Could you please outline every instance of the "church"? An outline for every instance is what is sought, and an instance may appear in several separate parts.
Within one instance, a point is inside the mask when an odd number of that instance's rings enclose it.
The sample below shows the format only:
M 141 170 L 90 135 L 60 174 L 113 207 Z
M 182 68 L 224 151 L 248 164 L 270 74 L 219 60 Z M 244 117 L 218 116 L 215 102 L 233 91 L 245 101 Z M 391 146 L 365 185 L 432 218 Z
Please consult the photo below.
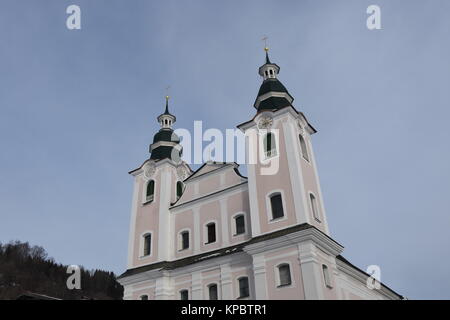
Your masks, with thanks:
M 179 137 L 172 130 L 177 118 L 170 113 L 167 96 L 165 112 L 157 118 L 161 128 L 154 136 L 150 149 L 150 157 L 139 167 L 130 172 L 134 182 L 129 236 L 127 270 L 117 279 L 124 287 L 124 300 L 246 300 L 302 299 L 357 300 L 365 299 L 380 300 L 397 300 L 403 297 L 342 257 L 343 246 L 330 235 L 312 144 L 312 136 L 316 131 L 304 114 L 293 106 L 293 98 L 278 78 L 280 67 L 270 61 L 266 47 L 265 63 L 258 69 L 263 81 L 254 104 L 256 111 L 253 118 L 236 126 L 244 133 L 254 131 L 263 136 L 257 161 L 247 164 L 247 178 L 241 174 L 237 163 L 207 162 L 194 172 L 181 158 L 182 150 Z M 264 170 L 274 160 L 278 165 L 275 173 L 265 175 Z M 247 156 L 254 152 L 247 147 Z

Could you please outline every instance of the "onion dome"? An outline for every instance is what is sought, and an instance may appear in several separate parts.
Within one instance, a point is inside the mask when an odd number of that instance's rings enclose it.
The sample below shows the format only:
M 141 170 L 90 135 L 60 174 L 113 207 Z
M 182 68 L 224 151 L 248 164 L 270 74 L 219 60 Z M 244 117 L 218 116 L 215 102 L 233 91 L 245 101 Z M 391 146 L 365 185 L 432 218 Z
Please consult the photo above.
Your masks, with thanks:
M 180 144 L 180 139 L 174 132 L 172 128 L 173 123 L 176 121 L 176 117 L 169 112 L 168 104 L 169 96 L 166 96 L 166 106 L 164 114 L 159 115 L 157 119 L 161 126 L 161 129 L 154 135 L 153 142 L 150 146 L 149 150 L 151 154 L 150 159 L 155 160 L 170 159 L 178 162 L 180 160 L 182 152 L 182 148 Z
M 263 83 L 262 83 L 255 101 L 254 106 L 258 111 L 273 110 L 277 110 L 287 106 L 291 106 L 294 99 L 289 93 L 285 87 L 277 78 L 280 68 L 277 64 L 272 63 L 269 58 L 268 51 L 268 47 L 265 48 L 266 54 L 266 63 L 259 68 L 259 73 L 263 78 Z

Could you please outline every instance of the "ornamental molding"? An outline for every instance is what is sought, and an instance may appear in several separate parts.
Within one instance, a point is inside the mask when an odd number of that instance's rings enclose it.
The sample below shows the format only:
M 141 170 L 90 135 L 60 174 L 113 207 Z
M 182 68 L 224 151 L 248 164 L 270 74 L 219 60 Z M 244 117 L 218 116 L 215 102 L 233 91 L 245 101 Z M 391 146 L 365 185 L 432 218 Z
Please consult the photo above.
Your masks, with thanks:
M 153 177 L 156 172 L 156 166 L 154 161 L 150 161 L 145 165 L 144 170 L 144 178 L 148 180 L 149 180 Z
M 188 177 L 188 173 L 185 167 L 183 166 L 179 166 L 176 171 L 177 171 L 177 175 L 179 179 L 183 181 L 184 180 Z

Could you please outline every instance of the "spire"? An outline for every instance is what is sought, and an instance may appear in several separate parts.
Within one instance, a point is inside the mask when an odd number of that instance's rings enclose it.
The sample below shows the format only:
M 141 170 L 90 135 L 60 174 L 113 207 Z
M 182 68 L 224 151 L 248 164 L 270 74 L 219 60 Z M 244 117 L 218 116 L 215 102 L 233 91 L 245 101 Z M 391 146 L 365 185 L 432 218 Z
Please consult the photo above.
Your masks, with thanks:
M 176 117 L 169 112 L 169 100 L 170 98 L 167 94 L 165 98 L 166 101 L 165 110 L 163 114 L 159 115 L 157 119 L 160 124 L 162 129 L 171 129 L 174 122 L 175 124 L 176 120 Z
M 167 94 L 166 96 L 166 105 L 164 114 L 169 115 L 170 115 L 170 113 L 168 107 L 168 102 L 170 98 Z
M 260 67 L 259 70 L 259 74 L 266 80 L 270 78 L 276 78 L 278 74 L 280 69 L 278 65 L 275 64 L 270 61 L 268 53 L 269 49 L 266 45 L 264 48 L 266 58 L 265 60 L 265 64 Z M 263 38 L 264 41 L 268 38 Z
M 266 53 L 266 64 L 271 64 L 268 54 L 269 49 L 270 48 L 266 47 L 264 49 Z
M 151 154 L 150 159 L 155 160 L 160 160 L 168 158 L 177 162 L 181 156 L 182 148 L 180 144 L 180 140 L 173 130 L 172 126 L 176 121 L 176 117 L 169 112 L 169 101 L 170 97 L 166 94 L 165 101 L 166 99 L 165 110 L 163 114 L 159 115 L 157 119 L 161 126 L 161 129 L 154 135 L 153 142 L 150 146 L 149 150 Z
M 282 83 L 277 79 L 280 69 L 278 65 L 270 61 L 268 53 L 269 49 L 266 44 L 264 48 L 266 58 L 264 63 L 259 69 L 259 73 L 263 78 L 263 82 L 258 93 L 254 106 L 258 111 L 269 110 L 276 110 L 291 105 L 292 101 L 294 100 Z M 267 40 L 266 36 L 263 40 Z

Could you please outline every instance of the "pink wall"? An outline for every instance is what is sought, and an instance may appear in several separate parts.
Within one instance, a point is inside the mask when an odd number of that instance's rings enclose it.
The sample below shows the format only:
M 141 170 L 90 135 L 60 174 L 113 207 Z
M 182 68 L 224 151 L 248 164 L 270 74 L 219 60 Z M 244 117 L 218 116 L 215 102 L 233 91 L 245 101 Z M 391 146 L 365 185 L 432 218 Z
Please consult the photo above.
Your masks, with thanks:
M 153 202 L 143 205 L 143 198 L 145 193 L 145 189 L 148 182 L 141 177 L 137 177 L 139 182 L 138 193 L 138 199 L 135 227 L 134 252 L 133 263 L 134 267 L 145 264 L 151 263 L 157 261 L 158 253 L 158 235 L 159 213 L 159 201 L 156 200 L 159 198 L 160 175 L 159 173 L 154 177 L 155 183 L 155 197 Z M 151 255 L 148 257 L 141 258 L 142 254 L 141 241 L 141 237 L 143 233 L 148 231 L 152 231 L 152 246 Z

